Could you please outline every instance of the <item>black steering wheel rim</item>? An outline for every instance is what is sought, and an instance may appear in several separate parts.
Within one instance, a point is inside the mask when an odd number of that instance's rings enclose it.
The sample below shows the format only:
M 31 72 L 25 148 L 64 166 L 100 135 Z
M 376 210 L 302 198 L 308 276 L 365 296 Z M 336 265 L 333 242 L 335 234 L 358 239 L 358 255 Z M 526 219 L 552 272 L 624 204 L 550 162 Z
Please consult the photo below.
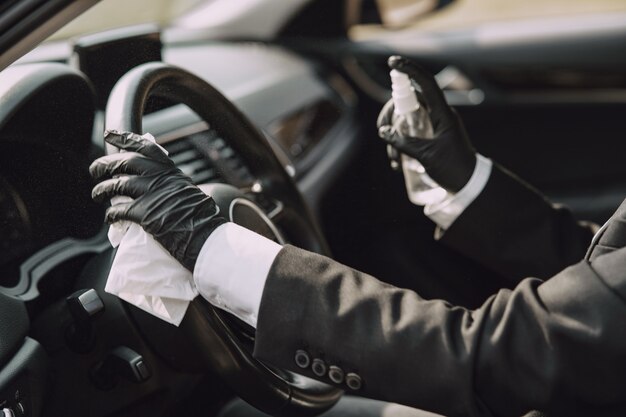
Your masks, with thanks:
M 292 180 L 282 167 L 265 138 L 247 118 L 227 99 L 207 82 L 184 70 L 164 63 L 155 62 L 141 65 L 130 71 L 117 82 L 108 100 L 105 121 L 105 129 L 142 133 L 142 119 L 144 108 L 149 97 L 159 97 L 175 103 L 185 104 L 211 126 L 228 139 L 229 143 L 241 156 L 260 185 L 264 193 L 282 203 L 284 212 L 281 216 L 281 225 L 289 241 L 303 248 L 327 255 L 328 248 L 309 210 Z M 261 410 L 273 415 L 316 415 L 330 408 L 340 398 L 342 391 L 332 386 L 320 383 L 302 383 L 288 381 L 254 358 L 238 337 L 237 332 L 209 303 L 198 297 L 191 303 L 180 329 L 191 339 L 210 368 L 227 381 L 239 396 Z M 107 147 L 107 152 L 118 152 L 113 148 Z

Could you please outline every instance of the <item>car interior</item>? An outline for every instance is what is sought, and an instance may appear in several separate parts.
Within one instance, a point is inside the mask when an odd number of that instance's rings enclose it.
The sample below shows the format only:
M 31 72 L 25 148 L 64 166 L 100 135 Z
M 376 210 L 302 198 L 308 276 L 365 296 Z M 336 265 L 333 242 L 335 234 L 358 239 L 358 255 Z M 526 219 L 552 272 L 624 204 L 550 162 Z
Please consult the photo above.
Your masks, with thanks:
M 626 140 L 626 4 L 620 0 L 515 1 L 506 7 L 489 0 L 244 0 L 161 0 L 13 0 L 0 3 L 0 409 L 7 416 L 213 416 L 237 396 L 271 415 L 316 415 L 333 406 L 343 393 L 335 387 L 277 369 L 253 359 L 254 331 L 242 322 L 195 299 L 180 327 L 172 326 L 103 291 L 114 255 L 103 219 L 106 207 L 92 202 L 89 163 L 107 152 L 102 132 L 109 128 L 152 134 L 182 172 L 214 196 L 233 220 L 272 239 L 321 253 L 391 284 L 415 290 L 420 296 L 472 308 L 508 283 L 497 274 L 434 240 L 435 224 L 407 199 L 402 173 L 391 169 L 384 142 L 377 136 L 376 117 L 390 96 L 387 57 L 398 53 L 430 69 L 463 121 L 476 151 L 520 176 L 555 203 L 569 206 L 579 220 L 603 223 L 626 195 Z

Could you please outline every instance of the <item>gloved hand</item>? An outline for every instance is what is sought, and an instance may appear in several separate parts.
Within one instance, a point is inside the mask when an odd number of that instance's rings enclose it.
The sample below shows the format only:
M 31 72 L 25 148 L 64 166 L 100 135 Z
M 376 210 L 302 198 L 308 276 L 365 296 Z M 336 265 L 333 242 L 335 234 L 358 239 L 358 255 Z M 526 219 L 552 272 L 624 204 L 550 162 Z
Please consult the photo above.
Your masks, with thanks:
M 398 56 L 391 56 L 388 61 L 388 67 L 405 73 L 421 87 L 423 97 L 429 110 L 434 132 L 434 139 L 430 139 L 410 137 L 402 137 L 391 129 L 394 107 L 393 100 L 389 100 L 380 112 L 377 123 L 380 137 L 401 152 L 418 160 L 424 167 L 428 175 L 441 186 L 451 192 L 456 192 L 463 188 L 473 174 L 476 161 L 476 153 L 469 140 L 461 120 L 453 109 L 447 104 L 443 93 L 430 73 L 405 58 Z
M 626 246 L 626 199 L 611 217 L 602 227 L 593 239 L 585 257 L 589 262 L 593 262 L 599 256 L 608 253 Z
M 112 206 L 106 210 L 106 222 L 111 223 L 123 220 L 136 222 L 186 268 L 192 271 L 202 246 L 211 233 L 226 220 L 219 215 L 219 210 L 212 198 L 208 196 L 192 183 L 191 179 L 182 173 L 157 145 L 138 135 L 128 132 L 106 132 L 105 141 L 114 146 L 127 152 L 109 155 L 96 159 L 89 168 L 91 174 L 94 179 L 101 182 L 92 189 L 92 198 L 99 203 L 117 195 L 132 197 L 133 201 Z M 126 175 L 116 178 L 110 178 L 118 175 Z

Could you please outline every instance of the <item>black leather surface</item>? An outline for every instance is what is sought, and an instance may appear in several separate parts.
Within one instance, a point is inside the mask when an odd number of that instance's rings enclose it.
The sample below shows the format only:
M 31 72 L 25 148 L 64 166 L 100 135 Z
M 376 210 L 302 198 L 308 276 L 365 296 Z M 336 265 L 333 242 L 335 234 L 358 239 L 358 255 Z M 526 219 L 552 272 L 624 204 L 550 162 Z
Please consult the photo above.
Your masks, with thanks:
M 24 304 L 19 300 L 0 293 L 0 367 L 5 364 L 24 342 L 29 326 L 29 320 Z

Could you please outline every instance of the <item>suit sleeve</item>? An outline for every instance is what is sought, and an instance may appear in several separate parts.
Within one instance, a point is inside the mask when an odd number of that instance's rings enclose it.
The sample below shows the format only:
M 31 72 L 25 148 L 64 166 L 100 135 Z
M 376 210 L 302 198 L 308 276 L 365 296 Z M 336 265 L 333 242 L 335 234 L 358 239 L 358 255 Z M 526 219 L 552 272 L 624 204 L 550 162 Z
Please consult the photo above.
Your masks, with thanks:
M 481 194 L 473 201 L 447 230 L 440 235 L 442 242 L 504 276 L 513 286 L 525 277 L 531 276 L 546 279 L 582 259 L 597 227 L 589 223 L 577 222 L 568 209 L 550 204 L 541 194 L 506 170 L 494 164 L 490 178 Z
M 452 306 L 441 300 L 424 300 L 412 291 L 396 288 L 319 255 L 286 245 L 277 256 L 271 268 L 261 301 L 254 353 L 256 357 L 280 367 L 328 382 L 328 376 L 315 377 L 309 364 L 303 369 L 296 362 L 296 352 L 307 352 L 311 359 L 321 359 L 327 366 L 336 365 L 346 374 L 358 375 L 363 383 L 357 394 L 437 412 L 448 416 L 485 415 L 518 416 L 533 408 L 562 415 L 610 415 L 616 405 L 624 402 L 623 391 L 626 381 L 626 310 L 624 299 L 626 293 L 626 248 L 598 258 L 593 265 L 581 262 L 565 270 L 546 282 L 536 279 L 525 279 L 513 290 L 501 290 L 475 311 Z M 338 385 L 349 391 L 344 382 Z

